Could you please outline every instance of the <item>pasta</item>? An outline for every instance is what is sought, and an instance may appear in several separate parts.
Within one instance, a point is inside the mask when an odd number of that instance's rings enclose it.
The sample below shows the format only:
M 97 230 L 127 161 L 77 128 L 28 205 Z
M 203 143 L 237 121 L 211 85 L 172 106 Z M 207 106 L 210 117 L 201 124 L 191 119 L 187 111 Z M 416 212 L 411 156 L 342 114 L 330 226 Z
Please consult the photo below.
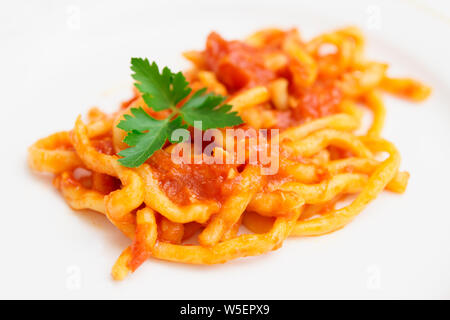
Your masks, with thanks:
M 406 190 L 409 174 L 400 170 L 400 155 L 394 145 L 381 137 L 386 112 L 381 95 L 386 92 L 414 101 L 422 101 L 429 96 L 431 89 L 418 81 L 406 78 L 392 78 L 387 75 L 388 65 L 368 60 L 364 57 L 364 38 L 357 28 L 350 27 L 320 35 L 308 41 L 302 38 L 297 30 L 266 29 L 258 31 L 243 41 L 227 41 L 215 32 L 209 34 L 204 51 L 188 51 L 183 55 L 194 64 L 185 74 L 194 92 L 205 86 L 209 91 L 228 96 L 227 101 L 246 123 L 237 127 L 244 129 L 278 129 L 277 133 L 265 136 L 264 143 L 278 139 L 278 171 L 271 175 L 263 175 L 264 163 L 252 164 L 246 156 L 243 163 L 197 164 L 172 163 L 170 153 L 176 148 L 168 142 L 137 169 L 120 166 L 118 152 L 129 147 L 123 141 L 126 134 L 116 126 L 133 107 L 143 107 L 146 112 L 159 119 L 166 117 L 165 111 L 156 112 L 149 108 L 139 91 L 115 113 L 108 115 L 95 108 L 90 111 L 86 120 L 78 118 L 72 131 L 59 132 L 39 140 L 29 148 L 29 165 L 33 170 L 54 174 L 54 184 L 72 209 L 88 209 L 101 213 L 132 241 L 113 265 L 112 276 L 119 281 L 149 258 L 195 264 L 217 264 L 241 257 L 259 255 L 279 248 L 289 236 L 316 236 L 336 231 L 349 223 L 384 189 L 401 194 Z M 228 139 L 215 141 L 214 155 L 221 157 L 234 154 L 239 147 L 250 153 L 252 137 L 246 136 L 238 148 Z M 361 126 L 364 109 L 373 113 L 373 122 L 365 134 L 354 134 Z M 350 195 L 357 195 L 349 205 L 339 206 Z M 191 157 L 207 157 L 200 152 Z M 380 154 L 388 156 L 381 161 Z

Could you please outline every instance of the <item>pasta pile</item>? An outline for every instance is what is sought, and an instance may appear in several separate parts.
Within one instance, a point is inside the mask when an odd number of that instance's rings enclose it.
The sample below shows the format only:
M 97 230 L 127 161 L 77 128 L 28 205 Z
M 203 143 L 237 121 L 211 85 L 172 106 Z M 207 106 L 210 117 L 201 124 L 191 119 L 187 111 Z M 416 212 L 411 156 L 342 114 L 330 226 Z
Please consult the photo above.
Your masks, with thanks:
M 185 56 L 195 67 L 184 73 L 194 91 L 206 87 L 212 92 L 228 96 L 227 101 L 246 123 L 241 128 L 280 128 L 279 172 L 271 176 L 262 175 L 260 166 L 252 164 L 173 164 L 168 156 L 173 145 L 168 143 L 139 168 L 127 168 L 119 165 L 117 152 L 129 147 L 122 141 L 126 133 L 115 126 L 131 108 L 142 106 L 155 118 L 164 119 L 164 111 L 156 112 L 148 108 L 138 92 L 115 113 L 109 116 L 96 108 L 91 109 L 85 122 L 79 116 L 72 131 L 58 132 L 36 142 L 29 150 L 29 165 L 33 170 L 55 174 L 54 186 L 58 188 L 70 207 L 77 210 L 88 209 L 101 213 L 132 241 L 119 257 L 112 270 L 113 279 L 121 280 L 150 257 L 177 262 L 199 264 L 217 264 L 241 257 L 259 255 L 279 248 L 288 236 L 317 236 L 338 230 L 350 222 L 384 189 L 401 194 L 405 190 L 410 174 L 399 170 L 400 156 L 394 145 L 380 136 L 385 116 L 381 93 L 385 91 L 413 101 L 425 100 L 431 89 L 414 80 L 387 77 L 387 64 L 366 60 L 363 54 L 364 40 L 358 28 L 351 27 L 320 35 L 308 41 L 302 39 L 297 30 L 268 29 L 259 31 L 242 41 L 227 41 L 214 32 L 209 35 L 205 50 L 185 52 Z M 365 135 L 353 134 L 360 128 L 364 107 L 373 112 L 373 122 Z M 357 195 L 349 205 L 340 205 L 350 194 Z M 225 152 L 233 152 L 223 140 L 217 144 Z M 387 154 L 383 161 L 379 154 Z

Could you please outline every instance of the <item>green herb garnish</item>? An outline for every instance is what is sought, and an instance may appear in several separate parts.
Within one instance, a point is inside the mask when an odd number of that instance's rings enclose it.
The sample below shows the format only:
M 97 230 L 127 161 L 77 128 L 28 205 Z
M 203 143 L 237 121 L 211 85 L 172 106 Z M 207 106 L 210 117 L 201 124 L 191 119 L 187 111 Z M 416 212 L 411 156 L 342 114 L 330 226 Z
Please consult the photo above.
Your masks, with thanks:
M 156 111 L 171 110 L 170 115 L 163 120 L 158 120 L 152 117 L 141 107 L 131 109 L 131 115 L 124 115 L 124 119 L 116 126 L 128 133 L 123 141 L 131 147 L 118 153 L 122 158 L 118 160 L 124 167 L 137 167 L 144 163 L 154 152 L 162 148 L 175 129 L 183 128 L 187 129 L 188 125 L 195 126 L 194 121 L 201 121 L 203 130 L 233 126 L 243 123 L 242 119 L 234 112 L 230 112 L 232 107 L 226 104 L 222 105 L 226 97 L 211 93 L 206 93 L 206 89 L 197 90 L 181 107 L 177 106 L 179 102 L 186 98 L 192 91 L 181 71 L 175 74 L 167 66 L 160 72 L 156 63 L 150 64 L 147 59 L 131 58 L 132 77 L 138 82 L 134 85 L 140 91 L 147 106 Z

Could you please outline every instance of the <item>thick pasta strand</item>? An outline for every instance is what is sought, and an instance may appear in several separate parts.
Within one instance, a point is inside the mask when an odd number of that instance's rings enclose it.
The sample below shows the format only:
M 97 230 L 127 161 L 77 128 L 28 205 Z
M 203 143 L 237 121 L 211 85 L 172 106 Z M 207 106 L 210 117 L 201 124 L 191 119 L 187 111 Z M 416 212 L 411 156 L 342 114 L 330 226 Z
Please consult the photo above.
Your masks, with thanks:
M 363 143 L 355 136 L 349 133 L 328 129 L 324 129 L 314 133 L 302 140 L 294 142 L 286 142 L 282 147 L 293 153 L 301 156 L 308 157 L 312 156 L 327 147 L 333 145 L 350 151 L 357 156 L 371 159 L 372 155 L 369 149 L 365 147 Z
M 128 266 L 133 272 L 146 260 L 150 257 L 152 251 L 157 239 L 157 228 L 154 211 L 147 207 L 137 211 L 136 216 L 136 230 L 134 239 L 133 243 L 131 247 L 131 253 L 132 259 L 128 262 Z
M 240 179 L 239 186 L 234 190 L 232 195 L 224 202 L 220 211 L 211 219 L 206 227 L 199 237 L 199 242 L 205 246 L 212 246 L 218 243 L 225 233 L 231 229 L 233 225 L 237 223 L 248 204 L 260 187 L 262 183 L 262 180 L 259 168 L 252 166 L 248 166 L 242 174 L 242 179 L 240 176 L 234 179 Z
M 232 239 L 221 242 L 211 247 L 196 246 L 194 245 L 183 246 L 160 242 L 157 243 L 153 251 L 153 256 L 158 259 L 193 264 L 216 264 L 223 263 L 236 258 L 259 255 L 279 248 L 284 240 L 291 232 L 300 214 L 300 209 L 292 217 L 288 218 L 281 217 L 276 219 L 271 230 L 264 234 L 259 235 L 251 234 L 242 235 Z
M 320 217 L 312 220 L 298 222 L 293 230 L 293 235 L 300 236 L 313 236 L 328 233 L 338 229 L 349 223 L 352 219 L 362 211 L 366 205 L 374 199 L 385 187 L 392 179 L 397 171 L 400 164 L 400 156 L 394 145 L 387 141 L 380 138 L 371 138 L 367 137 L 362 139 L 375 151 L 384 151 L 389 153 L 389 158 L 380 165 L 370 177 L 367 184 L 355 200 L 349 205 L 341 209 L 335 210 Z
M 373 120 L 371 126 L 366 134 L 377 137 L 380 136 L 383 127 L 386 114 L 386 110 L 383 103 L 379 92 L 374 90 L 365 95 L 365 100 L 368 106 L 373 112 Z
M 70 207 L 77 210 L 88 209 L 104 214 L 106 214 L 106 209 L 104 199 L 104 195 L 97 191 L 88 189 L 82 186 L 80 182 L 73 177 L 72 172 L 64 172 L 60 175 L 54 179 L 54 185 L 59 189 L 60 189 L 63 196 Z
M 117 157 L 98 152 L 91 144 L 87 133 L 87 129 L 79 117 L 76 122 L 74 130 L 71 139 L 74 147 L 80 157 L 86 166 L 91 170 L 117 177 L 121 180 L 122 186 L 120 189 L 112 192 L 105 197 L 106 214 L 109 220 L 128 236 L 134 226 L 134 215 L 130 212 L 142 204 L 144 200 L 144 186 L 142 181 L 138 174 L 131 170 L 120 166 L 117 161 Z

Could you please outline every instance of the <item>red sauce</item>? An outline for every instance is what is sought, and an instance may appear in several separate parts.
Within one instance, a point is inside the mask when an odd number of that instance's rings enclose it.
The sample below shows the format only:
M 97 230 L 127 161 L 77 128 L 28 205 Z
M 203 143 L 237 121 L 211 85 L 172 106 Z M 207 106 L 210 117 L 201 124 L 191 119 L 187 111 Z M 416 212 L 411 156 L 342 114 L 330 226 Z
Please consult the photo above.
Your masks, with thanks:
M 354 156 L 354 154 L 349 150 L 344 149 L 334 146 L 329 146 L 328 149 L 330 153 L 330 158 L 331 160 L 335 160 L 339 159 L 348 158 Z
M 94 148 L 99 152 L 104 154 L 111 155 L 115 154 L 112 138 L 110 137 L 105 137 L 103 138 L 97 139 L 93 139 L 91 142 Z
M 331 81 L 324 81 L 318 80 L 309 88 L 304 88 L 301 92 L 297 94 L 298 103 L 296 107 L 283 111 L 277 111 L 277 128 L 283 129 L 301 124 L 306 121 L 315 119 L 334 114 L 338 112 L 338 107 L 342 100 L 342 91 Z
M 276 77 L 275 73 L 265 68 L 263 57 L 264 50 L 255 48 L 239 41 L 227 41 L 214 32 L 208 36 L 204 56 L 207 68 L 215 73 L 220 81 L 225 84 L 230 91 L 236 91 L 246 87 L 249 87 L 268 82 Z
M 331 81 L 323 81 L 317 80 L 311 87 L 306 89 L 301 93 L 299 102 L 296 108 L 294 108 L 295 118 L 299 119 L 314 119 L 319 118 L 336 113 L 338 111 L 337 108 L 342 99 L 342 94 L 339 88 Z
M 274 33 L 270 39 L 266 39 L 269 43 L 263 48 L 256 48 L 239 41 L 226 41 L 219 35 L 213 32 L 208 36 L 204 56 L 207 68 L 215 73 L 219 80 L 232 92 L 257 85 L 263 85 L 279 76 L 290 78 L 292 74 L 277 74 L 273 71 L 268 69 L 264 66 L 264 56 L 269 52 L 279 52 L 283 41 L 287 33 Z M 284 112 L 278 112 L 278 128 L 284 128 L 299 124 L 307 120 L 323 117 L 338 112 L 337 107 L 342 98 L 342 94 L 340 90 L 332 80 L 317 79 L 311 87 L 307 88 L 290 88 L 291 93 L 299 100 L 297 107 Z M 294 61 L 290 61 L 291 67 Z
M 181 205 L 191 204 L 193 199 L 222 201 L 230 191 L 232 186 L 233 180 L 227 178 L 230 169 L 235 167 L 234 165 L 220 164 L 176 164 L 172 162 L 170 153 L 160 150 L 155 152 L 148 162 L 155 170 L 161 188 L 171 200 Z

